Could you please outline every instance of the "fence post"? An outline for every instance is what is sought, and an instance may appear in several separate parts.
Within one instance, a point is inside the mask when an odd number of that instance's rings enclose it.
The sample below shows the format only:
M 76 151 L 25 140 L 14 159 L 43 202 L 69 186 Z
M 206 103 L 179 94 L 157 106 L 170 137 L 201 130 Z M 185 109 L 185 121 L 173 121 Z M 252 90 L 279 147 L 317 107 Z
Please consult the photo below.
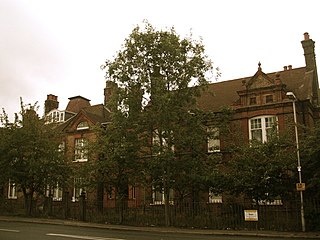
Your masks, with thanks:
M 85 191 L 82 191 L 80 197 L 80 220 L 82 221 L 86 221 L 86 195 Z
M 48 216 L 52 216 L 53 214 L 53 198 L 52 194 L 49 194 L 49 197 L 45 200 L 47 200 L 47 212 Z
M 64 208 L 64 218 L 67 219 L 69 218 L 70 213 L 69 198 L 69 192 L 67 191 L 65 191 L 63 196 Z

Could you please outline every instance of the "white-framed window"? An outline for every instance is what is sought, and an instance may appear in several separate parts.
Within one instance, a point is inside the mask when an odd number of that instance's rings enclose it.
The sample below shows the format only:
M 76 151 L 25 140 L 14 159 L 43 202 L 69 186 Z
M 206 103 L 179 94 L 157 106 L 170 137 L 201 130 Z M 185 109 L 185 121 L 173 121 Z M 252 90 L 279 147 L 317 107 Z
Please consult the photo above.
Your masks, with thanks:
M 130 186 L 129 189 L 129 199 L 136 199 L 136 187 L 134 186 Z
M 155 187 L 152 187 L 152 204 L 155 205 L 161 205 L 165 204 L 165 197 L 163 189 L 161 190 L 163 191 L 156 190 Z M 174 193 L 173 189 L 170 189 L 169 192 L 169 204 L 173 205 L 174 203 Z
M 207 145 L 208 153 L 216 152 L 220 152 L 220 133 L 219 128 L 210 126 L 208 126 L 207 129 L 207 135 L 208 133 L 207 141 Z
M 161 134 L 158 129 L 157 129 L 153 131 L 152 139 L 153 153 L 154 155 L 158 155 L 161 148 L 165 150 L 168 149 L 169 149 L 174 152 L 175 150 L 174 144 L 170 147 L 168 143 L 168 137 L 164 131 Z M 169 136 L 173 139 L 172 133 L 169 134 L 172 136 Z
M 221 194 L 217 194 L 212 191 L 214 189 L 210 188 L 209 189 L 209 195 L 208 202 L 211 203 L 222 203 L 222 196 Z
M 89 126 L 87 121 L 84 121 L 80 122 L 77 126 L 77 130 L 80 130 L 89 129 Z
M 58 152 L 62 152 L 62 154 L 65 150 L 65 142 L 64 141 L 60 143 L 58 147 Z
M 47 122 L 51 123 L 54 122 L 64 122 L 65 117 L 65 113 L 64 111 L 54 110 L 50 112 L 49 112 L 47 116 Z
M 279 206 L 283 205 L 283 203 L 281 199 L 276 199 L 272 201 L 266 200 L 262 200 L 258 201 L 258 204 L 261 205 L 275 206 Z
M 76 138 L 75 141 L 74 159 L 75 162 L 83 162 L 88 161 L 88 143 L 87 139 L 83 138 Z
M 283 205 L 283 204 L 282 200 L 280 196 L 276 197 L 274 200 L 270 201 L 272 200 L 260 200 L 258 201 L 258 205 L 262 205 L 275 206 Z M 270 195 L 268 194 L 270 193 L 265 193 L 266 196 Z
M 15 182 L 14 182 L 9 179 L 8 188 L 8 199 L 17 199 L 17 190 Z
M 74 183 L 73 190 L 72 201 L 74 202 L 79 201 L 79 198 L 82 192 L 86 190 L 85 189 L 83 186 L 83 178 L 74 178 Z
M 254 140 L 262 142 L 267 142 L 269 138 L 274 131 L 277 131 L 277 117 L 275 116 L 269 115 L 271 116 L 261 116 L 249 119 L 249 138 L 250 140 Z
M 58 183 L 57 183 L 55 187 L 53 189 L 53 201 L 62 201 L 63 192 L 61 187 L 60 187 Z
M 52 195 L 52 200 L 55 201 L 62 201 L 62 193 L 63 195 L 62 189 L 59 185 L 58 182 L 56 185 L 52 186 L 47 185 L 45 192 L 46 197 L 51 197 Z

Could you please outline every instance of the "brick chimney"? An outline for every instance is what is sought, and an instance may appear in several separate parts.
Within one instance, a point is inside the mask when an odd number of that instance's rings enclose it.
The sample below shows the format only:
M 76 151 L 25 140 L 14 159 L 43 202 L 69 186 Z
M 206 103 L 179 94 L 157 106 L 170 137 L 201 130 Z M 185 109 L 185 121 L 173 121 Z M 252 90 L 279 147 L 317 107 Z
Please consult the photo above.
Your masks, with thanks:
M 319 85 L 318 81 L 317 68 L 316 64 L 315 47 L 315 42 L 311 39 L 310 38 L 308 32 L 304 33 L 304 39 L 305 40 L 301 41 L 304 51 L 305 60 L 306 66 L 306 72 L 313 71 L 313 87 L 312 100 L 314 104 L 318 104 L 319 103 L 318 94 Z
M 112 95 L 114 94 L 118 87 L 117 84 L 111 81 L 106 81 L 106 87 L 104 89 L 104 105 L 106 106 L 108 103 Z
M 47 99 L 45 101 L 45 115 L 49 113 L 51 111 L 55 109 L 58 109 L 59 106 L 58 97 L 52 94 L 48 94 L 50 95 L 47 95 Z
M 301 41 L 304 51 L 305 60 L 306 66 L 306 70 L 309 71 L 318 69 L 316 67 L 315 49 L 315 42 L 311 39 L 310 38 L 308 32 L 304 33 L 304 39 L 305 40 Z

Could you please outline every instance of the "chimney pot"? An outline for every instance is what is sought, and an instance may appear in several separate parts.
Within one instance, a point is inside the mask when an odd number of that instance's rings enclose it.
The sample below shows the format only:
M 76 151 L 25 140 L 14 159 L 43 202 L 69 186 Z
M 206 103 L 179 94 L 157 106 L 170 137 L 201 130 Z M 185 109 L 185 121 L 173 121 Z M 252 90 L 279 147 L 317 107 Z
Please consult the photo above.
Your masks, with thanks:
M 288 69 L 291 70 L 292 70 L 292 65 L 288 65 Z
M 118 85 L 114 82 L 110 81 L 106 81 L 106 86 L 104 90 L 104 105 L 107 105 L 107 103 L 110 99 L 113 94 L 117 91 L 118 87 Z
M 48 94 L 47 97 L 47 99 L 45 101 L 45 115 L 50 112 L 50 111 L 54 109 L 58 109 L 59 106 L 58 97 L 52 94 Z
M 304 39 L 305 40 L 301 41 L 304 52 L 306 67 L 306 71 L 316 70 L 318 68 L 316 68 L 315 49 L 315 43 L 310 37 L 309 39 L 309 35 L 306 31 L 306 33 L 304 33 Z
M 58 97 L 52 94 L 48 94 L 47 96 L 47 100 L 52 100 L 57 101 L 58 99 Z
M 283 67 L 285 71 L 287 70 L 287 66 L 285 66 Z

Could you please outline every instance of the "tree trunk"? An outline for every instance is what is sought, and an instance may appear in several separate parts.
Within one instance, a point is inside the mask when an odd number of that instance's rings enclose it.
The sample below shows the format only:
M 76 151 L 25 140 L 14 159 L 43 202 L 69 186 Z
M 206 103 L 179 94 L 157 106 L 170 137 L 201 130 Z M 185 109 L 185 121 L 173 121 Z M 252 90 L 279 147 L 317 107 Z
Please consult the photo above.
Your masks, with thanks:
M 170 207 L 169 196 L 170 198 L 169 194 L 170 194 L 168 187 L 166 185 L 168 184 L 164 184 L 164 191 L 165 207 L 165 224 L 167 227 L 170 226 Z
M 120 198 L 119 201 L 119 223 L 122 224 L 123 222 L 123 216 L 124 212 L 123 209 L 124 211 L 123 206 L 124 208 L 123 204 L 124 204 L 123 198 Z
M 127 210 L 128 204 L 128 181 L 126 177 L 122 177 L 119 182 L 117 189 L 116 187 L 117 203 L 117 208 L 119 212 L 119 223 L 122 224 L 124 220 L 124 212 L 126 208 Z
M 70 205 L 69 200 L 70 202 L 69 193 L 68 191 L 64 191 L 63 199 L 64 213 L 64 218 L 67 219 L 69 218 L 70 214 Z
M 104 203 L 104 186 L 103 182 L 99 182 L 97 188 L 97 207 L 99 212 L 102 213 L 103 213 Z
M 83 190 L 80 195 L 80 220 L 82 221 L 86 221 L 86 210 L 87 212 L 86 205 L 86 194 Z
M 34 191 L 32 190 L 28 190 L 27 192 L 27 189 L 23 188 L 23 192 L 25 201 L 25 205 L 26 215 L 28 216 L 32 216 L 32 211 L 33 199 L 33 195 Z
M 122 207 L 123 202 L 122 197 L 120 191 L 120 187 L 116 187 L 115 190 L 116 200 L 115 198 L 116 203 L 115 201 L 116 212 L 118 213 L 119 224 L 122 224 L 123 222 L 123 205 Z

